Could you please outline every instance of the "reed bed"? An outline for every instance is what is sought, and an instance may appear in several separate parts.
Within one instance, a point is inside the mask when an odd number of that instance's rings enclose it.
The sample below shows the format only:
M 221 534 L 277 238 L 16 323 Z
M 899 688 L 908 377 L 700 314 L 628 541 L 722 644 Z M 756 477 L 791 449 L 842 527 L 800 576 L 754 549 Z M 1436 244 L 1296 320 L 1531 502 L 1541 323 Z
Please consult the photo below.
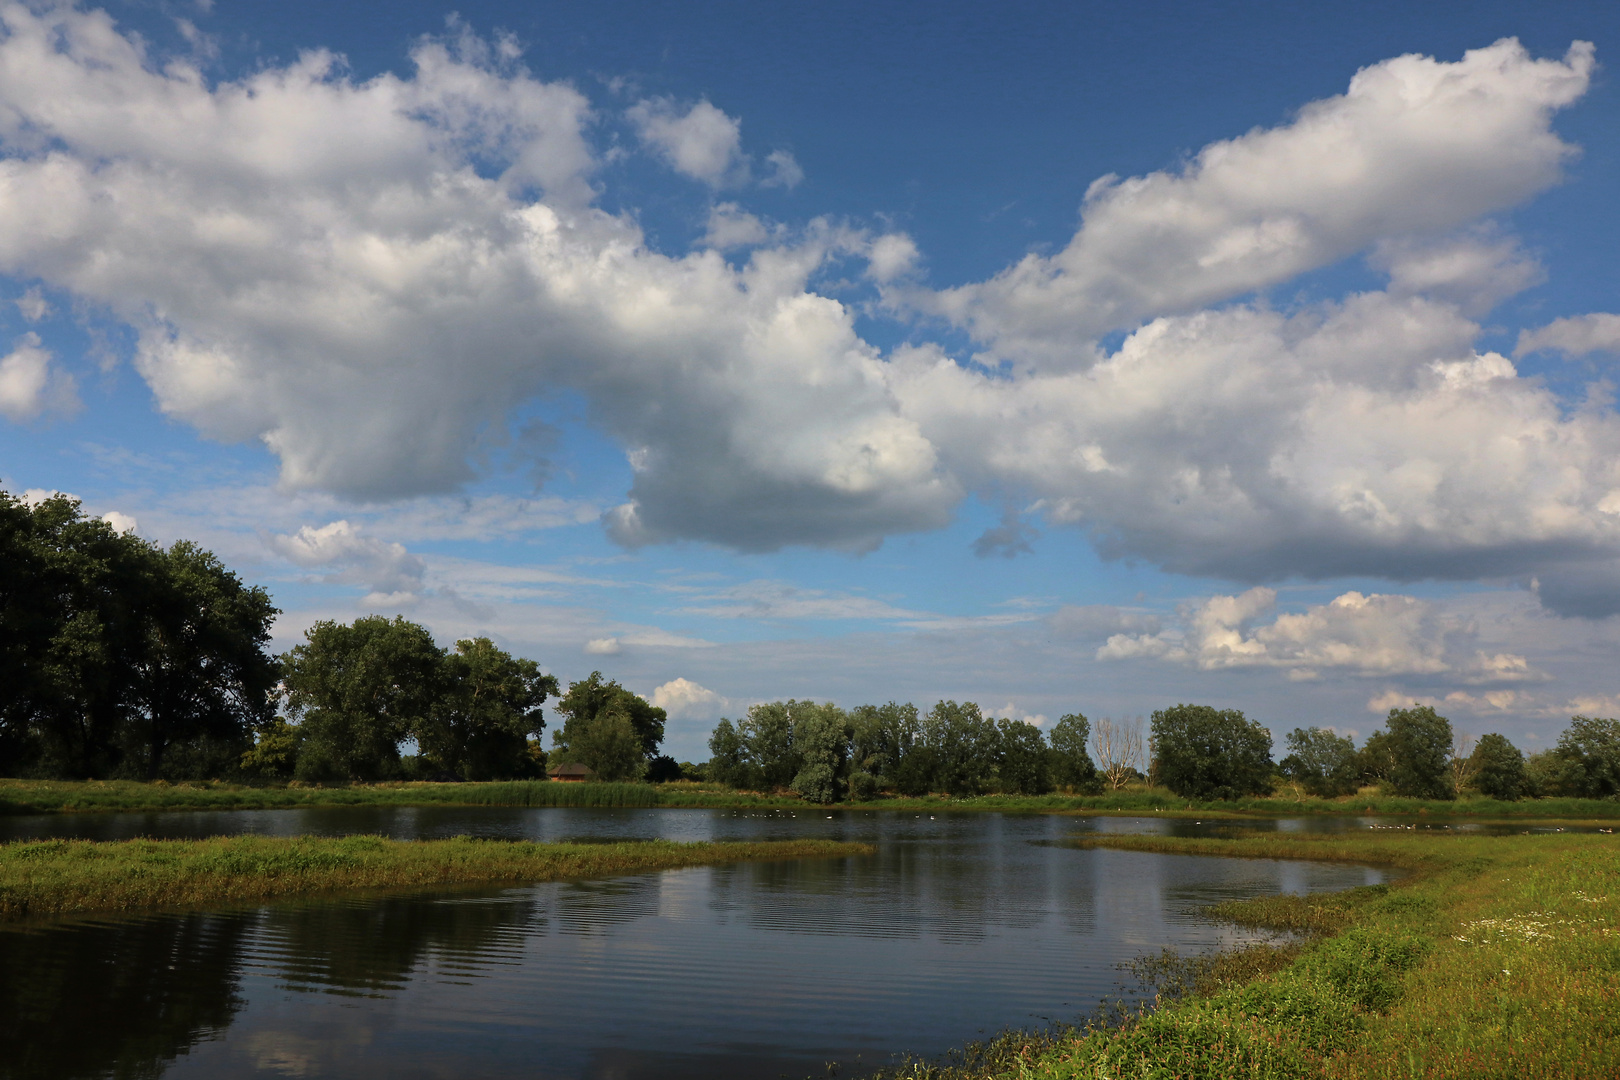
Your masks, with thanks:
M 272 838 L 252 835 L 194 840 L 136 840 L 108 842 L 55 840 L 0 844 L 0 920 L 78 912 L 228 905 L 305 894 L 353 890 L 423 888 L 460 884 L 545 881 L 751 860 L 839 857 L 873 852 L 869 845 L 817 840 L 682 843 L 650 841 L 597 844 L 520 842 L 463 838 L 423 841 L 395 841 L 376 836 Z
M 1403 867 L 1410 872 L 1399 882 L 1326 896 L 1261 898 L 1212 908 L 1217 917 L 1291 934 L 1273 946 L 1185 959 L 1170 955 L 1143 959 L 1134 972 L 1161 992 L 1143 1008 L 1117 1010 L 1072 1028 L 1006 1034 L 960 1053 L 951 1064 L 910 1063 L 902 1074 L 912 1080 L 1064 1080 L 1132 1077 L 1153 1080 L 1402 1080 L 1467 1077 L 1482 1080 L 1580 1080 L 1620 1076 L 1620 841 L 1602 833 L 1484 837 L 1422 833 L 1396 836 L 1191 838 L 1126 836 L 1088 837 L 1076 845 L 1174 854 L 1343 860 Z

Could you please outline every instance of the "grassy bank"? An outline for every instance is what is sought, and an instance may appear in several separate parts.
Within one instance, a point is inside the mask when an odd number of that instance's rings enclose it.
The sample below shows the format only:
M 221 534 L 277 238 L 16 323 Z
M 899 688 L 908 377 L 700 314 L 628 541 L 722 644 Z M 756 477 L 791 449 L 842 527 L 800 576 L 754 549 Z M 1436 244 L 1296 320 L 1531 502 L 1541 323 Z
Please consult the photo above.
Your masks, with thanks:
M 0 919 L 78 912 L 221 905 L 340 890 L 429 887 L 454 884 L 543 881 L 749 860 L 844 856 L 871 852 L 869 845 L 823 841 L 703 843 L 643 842 L 576 844 L 472 840 L 396 841 L 374 836 L 335 838 L 244 836 L 191 841 L 42 841 L 0 845 Z
M 385 783 L 315 787 L 280 785 L 252 786 L 219 782 L 170 784 L 127 781 L 40 781 L 0 779 L 0 814 L 293 808 L 297 807 L 473 805 L 523 806 L 743 808 L 796 810 L 815 807 L 793 796 L 736 791 L 706 784 L 569 784 L 538 781 L 471 783 Z M 1094 796 L 1047 795 L 1043 796 L 986 795 L 974 798 L 881 798 L 870 802 L 838 804 L 847 808 L 900 811 L 977 810 L 1183 816 L 1262 816 L 1337 815 L 1411 816 L 1436 820 L 1569 820 L 1612 821 L 1620 818 L 1620 800 L 1541 799 L 1507 802 L 1477 797 L 1440 801 L 1361 795 L 1335 799 L 1277 797 L 1205 802 L 1179 798 L 1162 789 L 1137 790 Z
M 1260 837 L 1220 840 L 1132 836 L 1086 838 L 1082 846 L 1182 854 L 1347 860 L 1401 867 L 1411 872 L 1396 885 L 1305 897 L 1271 897 L 1219 906 L 1216 915 L 1247 925 L 1304 933 L 1304 940 L 1189 964 L 1159 957 L 1139 967 L 1169 991 L 1154 1010 L 1133 1014 L 1117 1025 L 1035 1034 L 1009 1034 L 975 1051 L 964 1066 L 946 1069 L 913 1066 L 906 1076 L 1046 1080 L 1069 1078 L 1407 1080 L 1414 1078 L 1586 1078 L 1620 1076 L 1620 842 L 1604 834 L 1485 837 L 1409 834 L 1385 837 Z

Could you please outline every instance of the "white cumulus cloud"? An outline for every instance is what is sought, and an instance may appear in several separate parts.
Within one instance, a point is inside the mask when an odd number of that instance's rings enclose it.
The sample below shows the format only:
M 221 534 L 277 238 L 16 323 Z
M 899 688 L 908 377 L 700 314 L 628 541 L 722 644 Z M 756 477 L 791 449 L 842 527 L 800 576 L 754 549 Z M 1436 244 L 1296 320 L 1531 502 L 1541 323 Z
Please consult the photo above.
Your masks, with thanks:
M 642 100 L 628 110 L 628 116 L 643 142 L 655 151 L 678 173 L 717 187 L 746 174 L 749 163 L 741 150 L 741 123 L 704 99 L 683 110 L 669 98 Z
M 1537 329 L 1521 331 L 1515 351 L 1516 356 L 1547 350 L 1555 350 L 1571 356 L 1581 356 L 1595 352 L 1620 353 L 1620 315 L 1605 313 L 1595 313 L 1578 316 L 1562 318 Z
M 1523 656 L 1477 648 L 1475 629 L 1430 603 L 1410 596 L 1346 592 L 1327 604 L 1313 606 L 1301 613 L 1283 613 L 1263 622 L 1276 608 L 1276 592 L 1259 586 L 1241 594 L 1210 597 L 1183 610 L 1180 627 L 1154 634 L 1115 634 L 1096 652 L 1097 660 L 1158 659 L 1213 670 L 1256 667 L 1285 668 L 1294 679 L 1311 679 L 1324 672 L 1377 677 L 1396 675 L 1439 676 L 1464 682 L 1495 683 L 1542 679 Z
M 346 520 L 337 520 L 319 528 L 304 526 L 292 534 L 271 534 L 266 539 L 267 546 L 276 554 L 300 567 L 331 569 L 328 580 L 365 585 L 376 594 L 408 594 L 421 592 L 425 567 L 421 558 L 409 552 L 403 545 L 364 535 Z
M 70 411 L 77 401 L 71 376 L 52 372 L 52 352 L 42 347 L 39 336 L 31 332 L 19 339 L 10 353 L 0 358 L 0 415 L 15 422 L 32 419 L 49 410 Z
M 714 719 L 727 705 L 727 698 L 682 676 L 656 687 L 649 699 L 650 704 L 665 709 L 671 719 Z

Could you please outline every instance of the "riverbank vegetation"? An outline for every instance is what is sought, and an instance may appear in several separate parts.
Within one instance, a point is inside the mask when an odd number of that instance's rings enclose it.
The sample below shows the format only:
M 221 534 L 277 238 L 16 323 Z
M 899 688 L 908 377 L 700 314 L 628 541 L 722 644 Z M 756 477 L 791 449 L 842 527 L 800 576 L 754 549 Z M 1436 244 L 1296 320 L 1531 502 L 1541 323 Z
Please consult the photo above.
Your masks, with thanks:
M 708 808 L 789 812 L 808 811 L 820 807 L 792 794 L 739 790 L 713 783 L 561 783 L 538 781 L 467 783 L 396 782 L 323 786 L 293 783 L 244 785 L 220 782 L 50 781 L 0 779 L 0 816 L 32 814 L 244 810 L 373 806 L 438 806 Z M 1405 816 L 1439 825 L 1452 821 L 1583 821 L 1609 823 L 1620 817 L 1620 804 L 1612 800 L 1549 798 L 1508 802 L 1473 795 L 1450 800 L 1424 800 L 1382 796 L 1374 790 L 1341 798 L 1297 797 L 1287 790 L 1273 796 L 1226 800 L 1188 800 L 1163 789 L 1136 783 L 1119 791 L 1087 796 L 1053 793 L 1037 796 L 990 794 L 959 798 L 936 794 L 913 797 L 878 795 L 853 807 L 882 812 L 995 811 L 1017 813 L 1063 813 L 1212 818 L 1256 818 L 1314 815 L 1357 816 Z
M 1458 836 L 1406 833 L 1347 837 L 1296 835 L 1219 839 L 1127 836 L 1087 837 L 1080 845 L 1175 854 L 1347 860 L 1403 868 L 1409 875 L 1395 884 L 1308 896 L 1278 896 L 1220 905 L 1212 914 L 1243 925 L 1300 935 L 1288 941 L 1200 958 L 1147 957 L 1134 972 L 1159 993 L 1143 1007 L 1122 1006 L 1077 1027 L 1005 1034 L 942 1066 L 914 1062 L 895 1074 L 918 1080 L 1044 1080 L 1131 1077 L 1189 1080 L 1385 1080 L 1417 1078 L 1584 1078 L 1620 1075 L 1620 843 L 1608 835 Z
M 336 838 L 239 836 L 196 840 L 135 840 L 106 842 L 51 840 L 0 845 L 0 919 L 79 912 L 225 905 L 312 893 L 566 879 L 749 860 L 844 856 L 872 852 L 869 845 L 818 840 L 682 843 L 651 841 L 586 844 L 467 839 L 398 841 L 370 835 Z

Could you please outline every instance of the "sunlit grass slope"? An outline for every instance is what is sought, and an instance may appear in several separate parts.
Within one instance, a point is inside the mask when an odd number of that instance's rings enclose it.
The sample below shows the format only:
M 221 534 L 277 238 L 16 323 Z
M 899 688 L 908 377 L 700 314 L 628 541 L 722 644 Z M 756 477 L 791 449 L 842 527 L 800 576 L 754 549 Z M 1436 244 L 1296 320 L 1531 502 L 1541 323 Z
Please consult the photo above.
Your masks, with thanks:
M 1274 897 L 1223 905 L 1215 913 L 1241 923 L 1306 933 L 1306 943 L 1281 946 L 1266 964 L 1263 949 L 1200 967 L 1178 986 L 1187 996 L 1160 999 L 1160 1008 L 1132 1015 L 1120 1025 L 1033 1036 L 1008 1035 L 983 1048 L 968 1067 L 942 1070 L 913 1065 L 910 1075 L 1168 1080 L 1410 1078 L 1603 1078 L 1620 1076 L 1620 842 L 1607 834 L 1469 837 L 1410 835 L 1387 837 L 1261 837 L 1221 840 L 1131 836 L 1089 837 L 1081 845 L 1167 853 L 1252 857 L 1346 859 L 1410 870 L 1396 885 L 1305 897 Z
M 811 840 L 766 842 L 682 843 L 660 841 L 595 844 L 541 843 L 467 839 L 397 841 L 369 835 L 338 838 L 244 836 L 182 841 L 137 840 L 106 842 L 51 840 L 0 845 L 0 919 L 75 912 L 224 904 L 327 891 L 552 880 L 750 860 L 843 856 L 871 852 L 868 845 Z

